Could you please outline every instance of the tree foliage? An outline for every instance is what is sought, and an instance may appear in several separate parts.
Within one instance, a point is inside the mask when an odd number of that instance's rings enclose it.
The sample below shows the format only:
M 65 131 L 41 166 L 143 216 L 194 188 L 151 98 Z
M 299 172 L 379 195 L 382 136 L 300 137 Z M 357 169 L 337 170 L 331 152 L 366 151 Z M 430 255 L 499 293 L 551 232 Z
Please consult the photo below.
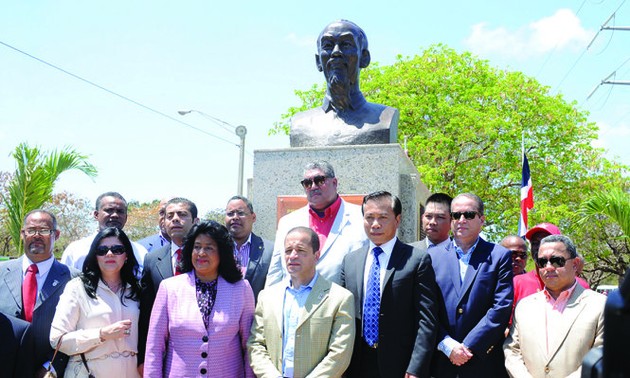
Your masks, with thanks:
M 75 194 L 65 191 L 53 195 L 51 201 L 43 206 L 56 215 L 60 232 L 60 237 L 55 243 L 55 255 L 60 257 L 67 246 L 72 242 L 87 236 L 96 229 L 97 225 L 93 215 L 93 204 L 86 198 L 79 197 Z
M 608 277 L 613 278 L 619 283 L 624 276 L 627 268 L 630 264 L 630 195 L 625 191 L 618 188 L 598 191 L 582 202 L 578 212 L 578 218 L 572 228 L 582 230 L 589 230 L 584 233 L 588 236 L 585 240 L 593 246 L 587 250 L 586 258 L 591 260 L 592 264 L 587 270 L 591 275 L 593 281 L 609 281 Z M 597 235 L 606 235 L 603 238 Z
M 431 191 L 455 194 L 472 191 L 487 202 L 487 219 L 485 231 L 491 240 L 500 240 L 505 234 L 517 232 L 520 198 L 521 152 L 522 136 L 526 147 L 534 184 L 535 208 L 530 212 L 529 223 L 534 224 L 544 221 L 552 222 L 567 230 L 571 224 L 581 200 L 595 190 L 626 186 L 627 167 L 605 159 L 602 150 L 593 147 L 598 129 L 595 123 L 588 121 L 588 113 L 577 108 L 576 102 L 569 103 L 560 95 L 551 95 L 548 87 L 521 73 L 498 69 L 466 52 L 458 53 L 443 45 L 434 45 L 414 57 L 398 57 L 394 64 L 387 66 L 372 65 L 361 72 L 361 89 L 368 101 L 398 108 L 400 112 L 398 138 L 419 171 L 421 179 Z M 321 105 L 326 85 L 315 85 L 306 91 L 295 91 L 303 105 L 290 108 L 270 133 L 288 132 L 290 118 L 293 114 Z M 571 237 L 585 238 L 581 229 Z
M 3 196 L 3 203 L 5 207 L 8 220 L 8 229 L 17 251 L 21 251 L 21 245 L 20 232 L 24 216 L 31 210 L 42 207 L 44 203 L 51 200 L 54 186 L 57 179 L 63 172 L 76 169 L 91 177 L 95 177 L 97 173 L 96 168 L 88 162 L 87 157 L 68 147 L 60 151 L 56 150 L 49 152 L 42 151 L 37 147 L 31 147 L 25 142 L 16 147 L 12 155 L 16 163 L 16 169 L 7 187 L 7 194 Z
M 160 200 L 156 199 L 149 202 L 141 203 L 137 201 L 132 201 L 128 203 L 128 218 L 124 229 L 130 239 L 136 241 L 156 233 L 159 231 L 159 216 L 158 216 Z

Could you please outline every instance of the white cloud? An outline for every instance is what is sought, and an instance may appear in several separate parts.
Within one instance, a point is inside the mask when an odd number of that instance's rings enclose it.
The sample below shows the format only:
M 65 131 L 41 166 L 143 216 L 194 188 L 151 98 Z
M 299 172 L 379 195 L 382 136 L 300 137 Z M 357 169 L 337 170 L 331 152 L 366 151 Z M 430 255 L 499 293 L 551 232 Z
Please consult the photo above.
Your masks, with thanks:
M 541 55 L 555 49 L 561 50 L 566 49 L 578 50 L 586 47 L 595 32 L 582 28 L 580 19 L 569 9 L 559 9 L 552 16 L 543 18 L 532 22 L 527 25 L 511 30 L 501 26 L 493 29 L 483 22 L 472 26 L 471 34 L 464 41 L 465 45 L 477 54 L 483 55 L 488 54 L 498 54 L 506 57 L 523 58 Z

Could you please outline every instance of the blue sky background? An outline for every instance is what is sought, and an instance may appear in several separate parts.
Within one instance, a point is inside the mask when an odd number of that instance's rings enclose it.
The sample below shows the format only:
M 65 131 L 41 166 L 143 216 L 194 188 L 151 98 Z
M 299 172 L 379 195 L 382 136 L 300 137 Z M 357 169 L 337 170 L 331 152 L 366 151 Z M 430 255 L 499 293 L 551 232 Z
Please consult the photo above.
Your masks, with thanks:
M 630 26 L 630 5 L 622 1 L 462 1 L 444 2 L 405 1 L 391 2 L 328 1 L 310 2 L 288 1 L 259 2 L 161 1 L 53 1 L 11 2 L 3 5 L 0 14 L 0 41 L 233 143 L 217 139 L 142 108 L 75 79 L 0 44 L 0 171 L 14 171 L 11 150 L 23 140 L 48 150 L 69 145 L 90 156 L 90 160 L 100 171 L 94 182 L 80 173 L 69 173 L 61 177 L 56 191 L 67 190 L 92 200 L 103 191 L 117 190 L 129 200 L 147 201 L 172 195 L 185 196 L 196 202 L 202 212 L 222 206 L 236 191 L 239 138 L 197 113 L 179 117 L 177 110 L 196 109 L 233 124 L 247 126 L 245 178 L 252 177 L 253 150 L 289 147 L 288 136 L 267 137 L 268 130 L 290 106 L 300 105 L 293 91 L 323 82 L 323 75 L 316 70 L 314 60 L 316 37 L 326 24 L 340 17 L 354 21 L 367 32 L 372 59 L 383 65 L 393 63 L 397 55 L 413 56 L 434 43 L 443 43 L 460 52 L 471 51 L 497 68 L 522 71 L 591 113 L 590 119 L 600 126 L 600 138 L 596 143 L 619 161 L 630 165 L 630 86 L 602 85 L 587 102 L 586 96 L 606 77 L 616 70 L 615 80 L 630 81 L 630 31 L 602 31 L 587 52 L 586 47 L 603 23 L 616 11 L 610 26 Z

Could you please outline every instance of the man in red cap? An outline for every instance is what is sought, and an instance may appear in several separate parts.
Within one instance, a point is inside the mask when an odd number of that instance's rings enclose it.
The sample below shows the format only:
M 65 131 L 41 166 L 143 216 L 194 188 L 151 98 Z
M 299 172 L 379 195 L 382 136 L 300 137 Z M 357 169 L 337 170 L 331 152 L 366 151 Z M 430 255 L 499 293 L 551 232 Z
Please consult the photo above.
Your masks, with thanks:
M 514 277 L 514 299 L 513 303 L 516 307 L 516 303 L 521 299 L 544 289 L 544 284 L 538 273 L 538 267 L 526 273 Z M 541 223 L 530 229 L 525 236 L 529 241 L 531 246 L 531 255 L 534 261 L 536 261 L 541 240 L 550 235 L 561 235 L 560 229 L 555 225 L 551 223 Z M 589 284 L 583 279 L 577 276 L 578 283 L 585 288 L 589 290 Z

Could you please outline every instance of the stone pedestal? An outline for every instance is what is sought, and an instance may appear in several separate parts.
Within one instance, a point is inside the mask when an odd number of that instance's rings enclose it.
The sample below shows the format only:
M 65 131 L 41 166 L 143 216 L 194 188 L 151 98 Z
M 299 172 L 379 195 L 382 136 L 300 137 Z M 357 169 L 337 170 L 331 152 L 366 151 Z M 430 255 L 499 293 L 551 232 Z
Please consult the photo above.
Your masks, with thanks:
M 399 144 L 386 144 L 382 145 L 361 145 L 293 148 L 254 151 L 254 164 L 251 197 L 257 217 L 254 227 L 254 232 L 266 239 L 274 240 L 277 221 L 277 205 L 278 197 L 304 195 L 304 191 L 300 183 L 303 177 L 303 168 L 307 163 L 318 160 L 326 160 L 333 166 L 338 182 L 338 192 L 342 195 L 363 195 L 379 190 L 386 190 L 396 195 L 401 199 L 403 207 L 402 220 L 397 236 L 404 242 L 412 242 L 418 240 L 420 228 L 419 218 L 420 206 L 430 194 L 425 185 L 421 182 L 418 171 L 402 149 Z

